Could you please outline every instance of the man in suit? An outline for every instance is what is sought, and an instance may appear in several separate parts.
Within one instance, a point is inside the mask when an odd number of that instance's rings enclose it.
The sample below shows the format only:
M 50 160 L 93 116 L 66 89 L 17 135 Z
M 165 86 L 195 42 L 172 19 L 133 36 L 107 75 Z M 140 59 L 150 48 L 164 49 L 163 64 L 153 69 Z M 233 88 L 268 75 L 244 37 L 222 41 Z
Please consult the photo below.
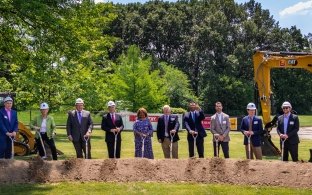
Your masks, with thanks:
M 214 156 L 216 157 L 217 155 L 216 150 L 218 150 L 218 154 L 219 154 L 219 150 L 220 144 L 225 158 L 229 158 L 229 143 L 230 139 L 229 135 L 230 129 L 230 125 L 229 116 L 226 114 L 222 112 L 223 107 L 221 102 L 216 102 L 215 104 L 215 108 L 216 112 L 211 118 L 211 125 L 210 130 L 213 135 L 213 140 Z M 218 147 L 216 144 L 216 138 L 218 141 Z
M 93 123 L 91 117 L 90 112 L 83 109 L 84 108 L 84 104 L 83 99 L 80 98 L 76 99 L 75 105 L 76 109 L 68 112 L 67 127 L 66 125 L 68 139 L 73 142 L 74 147 L 76 151 L 76 154 L 77 158 L 83 158 L 83 153 L 85 154 L 85 158 L 91 159 L 91 144 L 90 139 L 93 127 Z M 86 143 L 86 139 L 88 143 L 88 157 L 86 154 Z
M 116 113 L 116 106 L 114 102 L 113 101 L 109 101 L 107 105 L 108 107 L 109 113 L 108 113 L 103 116 L 101 127 L 106 133 L 105 134 L 105 141 L 107 145 L 108 153 L 109 158 L 120 158 L 121 144 L 121 131 L 122 131 L 124 127 L 123 122 L 121 115 L 117 114 Z M 115 149 L 115 136 L 117 136 L 116 147 Z M 113 155 L 115 154 L 116 156 Z
M 278 121 L 277 132 L 280 137 L 280 142 L 282 145 L 282 140 L 285 140 L 284 144 L 283 161 L 288 161 L 288 154 L 289 152 L 294 162 L 298 161 L 298 144 L 300 143 L 298 134 L 299 128 L 299 119 L 297 115 L 291 113 L 291 111 L 292 107 L 290 103 L 286 101 L 282 105 L 283 112 L 284 114 L 278 117 Z
M 18 131 L 18 122 L 17 113 L 16 111 L 12 109 L 13 103 L 13 99 L 9 96 L 4 99 L 4 106 L 5 107 L 0 110 L 0 159 L 4 158 L 9 160 L 12 156 L 12 142 L 11 138 L 15 138 Z
M 199 158 L 204 158 L 204 139 L 207 135 L 205 130 L 203 126 L 202 125 L 201 121 L 205 119 L 204 113 L 203 112 L 198 105 L 193 101 L 192 100 L 189 104 L 189 112 L 185 113 L 184 120 L 185 127 L 188 133 L 187 136 L 189 152 L 189 157 L 195 157 L 194 150 L 194 140 L 196 137 L 196 145 Z
M 163 108 L 163 115 L 159 117 L 157 127 L 157 137 L 160 144 L 161 142 L 163 152 L 165 158 L 171 158 L 170 155 L 171 135 L 172 137 L 172 142 L 173 140 L 172 147 L 172 158 L 178 159 L 178 142 L 179 138 L 178 134 L 179 126 L 180 126 L 177 115 L 172 115 L 171 113 L 171 109 L 169 105 L 165 105 Z
M 260 160 L 262 159 L 261 138 L 264 132 L 263 131 L 263 127 L 262 120 L 256 116 L 255 115 L 256 111 L 256 107 L 254 103 L 248 103 L 247 108 L 248 116 L 245 116 L 242 120 L 240 129 L 241 131 L 245 136 L 244 137 L 244 143 L 246 152 L 246 156 L 248 160 L 250 154 L 250 159 L 254 159 L 253 154 L 255 155 L 256 159 Z M 248 141 L 248 137 L 250 137 L 250 142 L 251 140 L 250 146 L 250 150 L 249 152 Z

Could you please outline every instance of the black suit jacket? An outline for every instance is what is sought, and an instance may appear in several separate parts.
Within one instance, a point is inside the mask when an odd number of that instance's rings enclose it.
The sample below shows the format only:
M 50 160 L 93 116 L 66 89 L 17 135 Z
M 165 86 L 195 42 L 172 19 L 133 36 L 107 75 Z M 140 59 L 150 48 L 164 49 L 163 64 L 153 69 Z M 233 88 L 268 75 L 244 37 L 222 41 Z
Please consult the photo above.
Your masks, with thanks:
M 115 134 L 112 132 L 109 131 L 112 129 L 114 129 L 118 127 L 122 131 L 124 127 L 123 122 L 121 115 L 115 113 L 115 124 L 113 124 L 113 122 L 111 118 L 111 114 L 110 113 L 106 113 L 108 114 L 103 115 L 101 126 L 101 129 L 105 131 L 105 141 L 108 142 L 114 142 L 115 138 Z M 121 140 L 120 132 L 117 136 L 117 140 Z
M 175 142 L 179 140 L 178 132 L 180 124 L 179 125 L 178 116 L 176 115 L 169 115 L 168 127 L 167 128 L 168 132 L 167 132 L 170 138 L 170 130 L 176 129 L 176 132 L 173 138 L 173 142 Z M 157 125 L 157 138 L 162 140 L 163 143 L 165 136 L 165 120 L 164 116 L 166 115 L 163 115 L 159 117 Z
M 73 110 L 68 112 L 67 126 L 66 127 L 68 137 L 70 135 L 71 135 L 73 139 L 73 142 L 78 142 L 80 139 L 80 135 L 83 140 L 83 137 L 86 133 L 88 131 L 92 131 L 93 127 L 93 122 L 89 111 L 83 110 L 81 112 L 82 117 L 81 120 L 81 124 L 79 123 L 77 114 L 78 116 L 77 110 Z
M 198 133 L 198 135 L 197 139 L 202 139 L 207 136 L 206 132 L 204 128 L 201 123 L 201 121 L 205 119 L 205 118 L 204 114 L 202 110 L 198 111 L 195 111 L 195 124 L 192 118 L 191 112 L 187 112 L 184 117 L 184 123 L 187 131 L 189 132 L 191 130 L 196 130 Z M 193 139 L 192 135 L 188 133 L 188 140 Z
M 287 141 L 291 144 L 296 144 L 300 142 L 299 139 L 298 133 L 299 129 L 299 121 L 298 116 L 294 114 L 290 114 L 287 126 L 287 133 L 288 137 Z M 280 134 L 284 134 L 284 115 L 280 115 L 278 118 L 278 121 L 277 132 L 280 136 Z

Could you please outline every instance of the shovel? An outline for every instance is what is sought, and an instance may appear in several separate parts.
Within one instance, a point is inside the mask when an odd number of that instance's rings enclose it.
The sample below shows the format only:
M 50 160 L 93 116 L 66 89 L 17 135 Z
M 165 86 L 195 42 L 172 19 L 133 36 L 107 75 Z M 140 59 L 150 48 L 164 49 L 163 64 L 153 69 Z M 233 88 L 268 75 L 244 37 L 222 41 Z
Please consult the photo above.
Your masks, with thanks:
M 116 160 L 116 152 L 117 144 L 117 140 L 118 132 L 114 132 L 115 139 L 114 144 L 114 157 Z
M 219 157 L 219 143 L 218 145 L 219 138 L 219 134 L 214 134 L 215 143 L 216 145 L 215 149 L 216 151 L 215 150 L 216 157 Z
M 286 140 L 286 138 L 284 139 L 285 138 L 281 138 L 282 147 L 281 154 L 281 161 L 283 161 L 284 153 L 284 144 Z
M 88 159 L 88 144 L 89 136 L 84 136 L 85 146 L 86 147 L 85 150 L 86 150 L 85 155 L 85 159 Z
M 11 148 L 12 146 L 11 151 L 11 159 L 14 159 L 14 137 L 9 136 L 9 137 L 11 140 Z
M 144 149 L 145 140 L 146 136 L 144 135 L 141 136 L 142 142 L 142 153 L 141 157 L 144 158 L 144 153 L 145 147 Z
M 173 144 L 173 138 L 175 135 L 175 133 L 171 134 L 173 133 L 170 133 L 170 139 L 171 137 L 170 142 L 170 157 L 173 158 L 172 150 Z
M 44 142 L 43 143 L 42 137 L 40 133 L 41 132 L 37 132 L 39 136 L 40 141 L 44 152 L 44 157 L 43 155 L 42 159 L 46 159 L 47 158 L 46 153 Z
M 250 134 L 247 136 L 248 140 L 248 159 L 251 159 L 251 135 Z
M 198 136 L 198 132 L 194 131 L 197 133 L 195 134 L 196 133 L 192 134 L 194 141 L 194 156 L 193 157 L 197 156 L 195 154 L 196 144 L 196 140 Z

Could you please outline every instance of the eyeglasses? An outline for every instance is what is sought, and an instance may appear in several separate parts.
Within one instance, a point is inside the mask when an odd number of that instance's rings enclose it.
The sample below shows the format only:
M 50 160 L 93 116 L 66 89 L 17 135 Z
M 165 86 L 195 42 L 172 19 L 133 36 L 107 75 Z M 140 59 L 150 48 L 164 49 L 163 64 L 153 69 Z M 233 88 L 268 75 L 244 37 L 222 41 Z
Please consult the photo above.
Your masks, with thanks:
M 283 107 L 282 109 L 284 110 L 285 109 L 289 109 L 289 107 Z

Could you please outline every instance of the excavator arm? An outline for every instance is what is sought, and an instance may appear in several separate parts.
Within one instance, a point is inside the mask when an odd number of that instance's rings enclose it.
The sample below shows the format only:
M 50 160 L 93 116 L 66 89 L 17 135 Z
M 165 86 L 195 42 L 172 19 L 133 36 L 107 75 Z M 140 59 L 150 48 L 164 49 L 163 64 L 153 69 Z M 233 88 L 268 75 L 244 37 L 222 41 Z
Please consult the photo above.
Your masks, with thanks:
M 270 145 L 270 147 L 263 148 L 263 151 L 269 155 L 276 155 L 280 153 L 277 147 L 272 143 L 271 138 L 269 133 L 277 121 L 277 115 L 271 121 L 271 99 L 272 95 L 270 79 L 271 81 L 270 71 L 274 68 L 298 68 L 305 69 L 312 72 L 312 53 L 302 52 L 276 52 L 262 51 L 258 51 L 253 55 L 254 73 L 254 80 L 256 84 L 258 91 L 262 113 L 263 121 L 265 128 L 266 132 L 264 142 L 270 142 L 266 144 Z M 275 150 L 275 152 L 270 152 L 270 150 Z

